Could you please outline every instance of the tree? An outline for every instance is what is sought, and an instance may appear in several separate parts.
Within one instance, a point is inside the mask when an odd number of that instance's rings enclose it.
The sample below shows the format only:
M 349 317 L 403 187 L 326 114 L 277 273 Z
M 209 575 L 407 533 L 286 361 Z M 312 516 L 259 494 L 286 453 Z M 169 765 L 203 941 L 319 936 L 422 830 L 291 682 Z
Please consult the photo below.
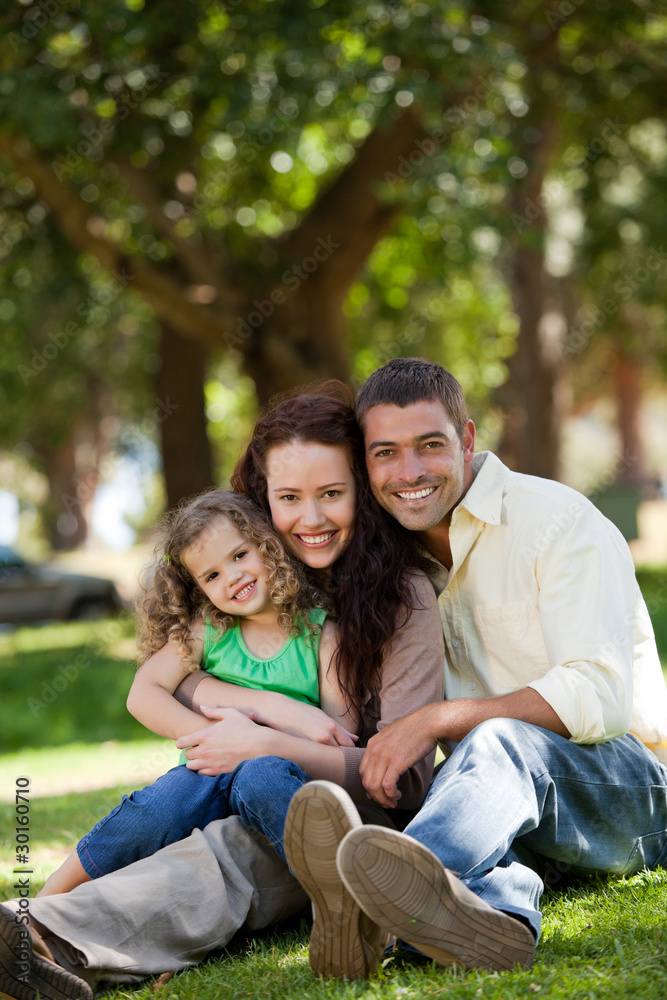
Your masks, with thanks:
M 44 1 L 25 10 L 11 8 L 0 54 L 4 74 L 0 152 L 26 178 L 66 239 L 148 302 L 163 327 L 163 343 L 176 352 L 179 336 L 207 351 L 234 353 L 256 384 L 259 399 L 320 376 L 349 376 L 348 315 L 359 353 L 356 376 L 392 343 L 404 351 L 423 344 L 439 359 L 460 358 L 475 399 L 486 400 L 510 371 L 510 386 L 496 398 L 509 420 L 504 441 L 516 467 L 553 476 L 557 470 L 558 330 L 547 344 L 545 320 L 563 308 L 547 262 L 551 212 L 545 209 L 545 187 L 573 134 L 583 135 L 601 109 L 613 107 L 613 82 L 629 31 L 646 61 L 655 58 L 660 43 L 651 14 L 583 5 L 565 13 L 543 0 L 529 0 L 510 10 L 497 2 L 377 5 L 371 8 L 332 2 L 306 9 L 290 0 L 268 4 L 165 3 L 143 9 L 140 0 L 86 6 L 65 2 L 50 14 Z M 584 114 L 575 101 L 584 60 L 597 66 Z M 186 478 L 205 479 L 202 421 L 198 421 L 196 466 Z M 201 405 L 202 359 L 193 392 L 193 409 Z M 184 483 L 167 470 L 172 501 Z M 186 439 L 178 416 L 164 428 Z M 518 351 L 507 360 L 518 325 Z

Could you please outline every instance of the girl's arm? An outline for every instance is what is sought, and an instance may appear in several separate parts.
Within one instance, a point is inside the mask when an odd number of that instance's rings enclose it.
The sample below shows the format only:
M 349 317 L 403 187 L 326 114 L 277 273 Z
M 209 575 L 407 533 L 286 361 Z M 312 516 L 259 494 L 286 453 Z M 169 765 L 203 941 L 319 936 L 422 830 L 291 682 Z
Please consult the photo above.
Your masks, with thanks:
M 181 705 L 172 694 L 188 672 L 188 665 L 183 663 L 181 653 L 169 642 L 164 647 L 150 657 L 137 671 L 127 699 L 127 707 L 131 714 L 146 727 L 157 734 L 174 740 L 196 727 L 201 729 L 203 717 Z M 194 659 L 201 659 L 203 648 L 203 638 L 195 635 L 192 640 L 192 651 Z
M 234 708 L 253 718 L 257 723 L 306 740 L 333 746 L 355 746 L 356 723 L 347 715 L 332 668 L 330 676 L 326 676 L 335 642 L 335 630 L 332 623 L 325 622 L 319 646 L 321 709 L 276 692 L 251 689 L 221 680 L 203 671 L 188 675 L 175 691 L 175 698 L 195 713 L 203 712 L 204 706 Z M 331 678 L 335 684 L 335 689 L 331 690 Z

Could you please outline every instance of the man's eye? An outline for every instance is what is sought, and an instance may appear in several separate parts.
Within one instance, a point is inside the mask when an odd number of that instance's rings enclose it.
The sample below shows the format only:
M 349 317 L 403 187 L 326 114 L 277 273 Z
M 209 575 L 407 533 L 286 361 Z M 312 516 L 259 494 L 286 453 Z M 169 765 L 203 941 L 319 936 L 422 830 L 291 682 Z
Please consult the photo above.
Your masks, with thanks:
M 379 458 L 387 457 L 387 456 L 391 455 L 391 450 L 389 449 L 382 449 L 376 453 L 374 457 Z
M 433 449 L 441 448 L 443 445 L 443 443 L 439 441 L 430 441 L 432 442 L 427 442 L 425 445 L 426 448 Z

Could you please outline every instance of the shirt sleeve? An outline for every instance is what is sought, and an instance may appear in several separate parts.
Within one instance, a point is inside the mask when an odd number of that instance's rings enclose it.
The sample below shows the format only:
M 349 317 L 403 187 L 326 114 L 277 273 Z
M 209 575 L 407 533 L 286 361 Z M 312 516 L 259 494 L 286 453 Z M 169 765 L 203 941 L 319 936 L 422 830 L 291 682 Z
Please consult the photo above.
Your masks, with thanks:
M 635 639 L 635 619 L 638 591 L 633 562 L 628 546 L 618 530 L 591 505 L 584 502 L 578 515 L 559 527 L 554 518 L 549 543 L 535 561 L 535 569 L 539 590 L 539 614 L 551 669 L 543 676 L 528 682 L 552 707 L 569 731 L 574 742 L 583 743 L 601 742 L 626 733 L 630 725 L 633 697 L 633 670 Z
M 413 608 L 406 622 L 397 629 L 383 662 L 376 731 L 380 731 L 394 721 L 431 702 L 441 701 L 444 696 L 444 640 L 435 592 L 427 577 L 422 572 L 415 572 L 411 579 L 413 598 Z M 398 785 L 401 794 L 398 809 L 416 809 L 421 805 L 430 784 L 435 756 L 435 751 L 410 768 L 399 780 Z M 344 788 L 356 803 L 368 804 L 368 797 L 361 780 L 359 769 L 365 750 L 361 747 L 344 747 L 345 771 Z

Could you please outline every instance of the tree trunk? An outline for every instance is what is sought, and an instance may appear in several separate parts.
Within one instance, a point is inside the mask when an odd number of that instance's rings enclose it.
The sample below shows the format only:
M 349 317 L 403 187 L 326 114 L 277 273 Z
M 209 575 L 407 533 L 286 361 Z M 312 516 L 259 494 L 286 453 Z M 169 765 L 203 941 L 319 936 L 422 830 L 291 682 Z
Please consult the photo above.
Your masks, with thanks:
M 540 137 L 538 142 L 521 150 L 529 169 L 512 202 L 512 219 L 516 234 L 510 268 L 510 279 L 515 311 L 519 318 L 519 331 L 515 352 L 508 362 L 510 379 L 496 396 L 504 409 L 505 423 L 498 454 L 513 470 L 557 480 L 559 472 L 559 444 L 561 419 L 560 392 L 561 365 L 559 348 L 565 332 L 565 322 L 557 294 L 557 285 L 544 268 L 544 247 L 547 219 L 544 191 L 544 182 L 556 140 L 555 120 L 542 109 L 535 123 Z
M 621 463 L 618 471 L 617 480 L 624 483 L 644 484 L 647 478 L 644 449 L 640 429 L 640 410 L 642 394 L 642 374 L 641 367 L 637 360 L 621 347 L 618 351 L 618 362 L 614 374 L 614 378 L 617 401 L 617 418 L 622 447 Z
M 49 445 L 37 449 L 45 468 L 49 490 L 49 497 L 43 509 L 46 533 L 53 551 L 66 551 L 84 546 L 89 539 L 95 493 L 100 477 L 100 466 L 104 444 L 100 436 L 100 424 L 96 418 L 82 416 L 71 424 L 66 440 L 56 447 Z
M 160 354 L 162 366 L 156 377 L 157 398 L 150 417 L 159 427 L 167 503 L 170 508 L 181 500 L 214 485 L 211 451 L 207 433 L 204 388 L 208 352 L 205 347 L 176 333 L 168 324 L 161 322 L 160 327 Z

